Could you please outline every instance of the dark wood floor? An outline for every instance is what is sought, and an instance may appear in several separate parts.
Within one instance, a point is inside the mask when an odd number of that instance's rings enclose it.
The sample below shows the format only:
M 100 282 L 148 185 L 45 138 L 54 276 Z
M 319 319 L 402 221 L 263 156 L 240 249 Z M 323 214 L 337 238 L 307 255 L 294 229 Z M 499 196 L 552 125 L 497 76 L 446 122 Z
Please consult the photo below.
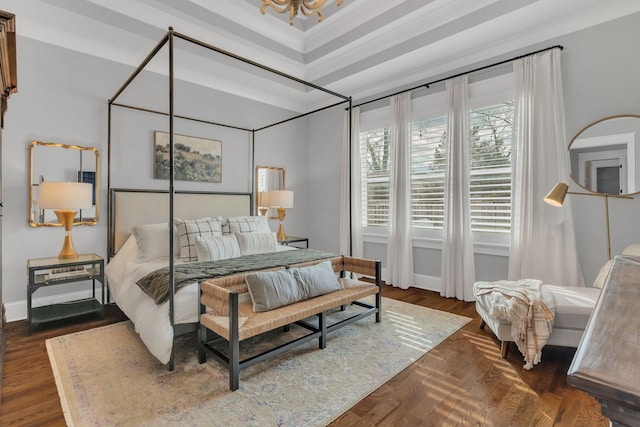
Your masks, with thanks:
M 356 405 L 330 425 L 337 426 L 609 426 L 608 419 L 601 417 L 599 404 L 590 396 L 567 385 L 566 374 L 575 350 L 557 347 L 546 347 L 543 352 L 543 361 L 529 372 L 522 369 L 522 356 L 513 345 L 507 360 L 500 358 L 500 346 L 489 330 L 480 330 L 478 317 L 473 304 L 442 298 L 436 293 L 416 289 L 406 290 L 384 287 L 384 296 L 469 317 L 472 321 L 434 349 Z M 109 306 L 104 320 L 85 319 L 50 326 L 29 336 L 26 321 L 7 324 L 7 343 L 0 415 L 0 426 L 64 426 L 64 420 L 44 341 L 51 337 L 122 321 L 126 318 L 115 306 Z

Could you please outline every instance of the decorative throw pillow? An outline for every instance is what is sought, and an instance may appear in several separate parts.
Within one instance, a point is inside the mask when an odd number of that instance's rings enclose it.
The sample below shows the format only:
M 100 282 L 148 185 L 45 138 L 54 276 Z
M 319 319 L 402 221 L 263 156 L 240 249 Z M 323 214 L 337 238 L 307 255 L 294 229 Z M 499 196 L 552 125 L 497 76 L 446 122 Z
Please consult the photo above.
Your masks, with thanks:
M 306 299 L 314 297 L 342 289 L 342 288 L 331 265 L 331 261 L 324 261 L 315 265 L 301 268 L 292 268 L 294 275 L 304 297 Z
M 196 236 L 196 249 L 198 261 L 212 261 L 232 258 L 240 256 L 240 249 L 235 236 L 231 235 L 226 236 L 222 236 L 208 237 Z
M 257 232 L 262 233 L 267 233 L 271 232 L 271 230 L 268 223 L 268 218 L 265 216 L 256 216 L 252 218 L 255 218 L 257 225 Z
M 330 261 L 324 261 L 316 265 L 298 268 L 293 268 L 275 271 L 250 273 L 245 278 L 253 304 L 254 312 L 268 311 L 280 307 L 342 289 L 332 268 Z
M 180 245 L 180 256 L 182 260 L 188 262 L 197 261 L 196 236 L 205 237 L 210 237 L 221 236 L 222 234 L 220 221 L 212 218 L 205 218 L 194 220 L 185 220 L 176 218 L 174 222 L 178 233 Z
M 234 233 L 239 245 L 241 255 L 246 255 L 273 252 L 278 252 L 278 245 L 276 233 L 272 232 L 268 233 L 260 233 L 255 232 L 251 233 Z
M 135 238 L 138 248 L 138 259 L 144 261 L 169 256 L 169 227 L 167 222 L 163 223 L 138 225 L 132 226 L 131 233 Z M 175 227 L 173 228 L 174 236 L 174 255 L 180 252 L 178 238 Z
M 238 216 L 236 217 L 231 217 L 223 219 L 219 217 L 217 219 L 221 220 L 222 226 L 222 230 L 223 234 L 244 233 L 253 233 L 258 231 L 258 221 L 256 217 L 250 216 Z
M 253 311 L 258 312 L 268 311 L 282 306 L 294 303 L 302 299 L 296 279 L 290 268 L 276 271 L 250 273 L 245 278 L 251 298 L 253 302 Z
M 592 286 L 595 288 L 602 288 L 605 282 L 609 272 L 612 262 L 612 260 L 609 260 L 602 266 Z

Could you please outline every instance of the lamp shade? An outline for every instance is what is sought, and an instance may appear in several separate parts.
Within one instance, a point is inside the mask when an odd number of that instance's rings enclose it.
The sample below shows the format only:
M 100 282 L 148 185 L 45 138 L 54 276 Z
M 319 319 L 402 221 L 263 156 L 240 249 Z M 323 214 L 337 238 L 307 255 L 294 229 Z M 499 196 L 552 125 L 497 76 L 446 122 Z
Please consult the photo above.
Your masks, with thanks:
M 39 186 L 39 203 L 41 209 L 83 209 L 92 207 L 92 201 L 93 187 L 91 183 L 65 182 L 42 182 Z
M 268 198 L 270 207 L 281 208 L 293 208 L 294 204 L 294 192 L 285 190 L 274 190 L 269 192 Z
M 259 192 L 258 195 L 259 200 L 258 201 L 258 206 L 261 207 L 270 207 L 269 196 L 269 192 Z
M 551 205 L 558 207 L 562 206 L 567 193 L 569 188 L 567 184 L 560 181 L 547 195 L 544 199 L 545 202 Z

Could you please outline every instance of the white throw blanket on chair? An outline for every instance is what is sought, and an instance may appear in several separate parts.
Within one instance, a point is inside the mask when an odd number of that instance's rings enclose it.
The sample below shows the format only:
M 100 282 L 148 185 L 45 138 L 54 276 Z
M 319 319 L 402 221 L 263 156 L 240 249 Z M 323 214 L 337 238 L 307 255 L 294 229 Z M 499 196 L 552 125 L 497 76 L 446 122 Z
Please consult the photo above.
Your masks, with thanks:
M 476 284 L 477 294 L 481 295 L 490 293 L 492 301 L 491 308 L 489 315 L 498 320 L 504 320 L 511 323 L 511 335 L 519 350 L 524 356 L 525 364 L 523 368 L 529 370 L 541 360 L 541 350 L 546 343 L 552 330 L 555 313 L 555 308 L 552 298 L 548 299 L 549 307 L 542 299 L 542 281 L 533 279 L 524 279 L 515 281 L 480 282 Z

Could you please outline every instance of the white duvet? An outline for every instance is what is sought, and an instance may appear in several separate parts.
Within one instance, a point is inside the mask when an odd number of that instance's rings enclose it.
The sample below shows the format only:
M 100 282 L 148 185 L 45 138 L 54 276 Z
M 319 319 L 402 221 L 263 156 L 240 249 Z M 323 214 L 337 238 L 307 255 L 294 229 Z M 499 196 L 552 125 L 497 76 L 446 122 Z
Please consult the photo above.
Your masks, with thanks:
M 138 248 L 134 237 L 131 235 L 112 260 L 106 265 L 105 272 L 112 298 L 123 312 L 133 323 L 137 332 L 148 349 L 161 363 L 167 364 L 170 359 L 174 336 L 174 332 L 169 319 L 169 301 L 157 305 L 135 282 L 153 270 L 169 265 L 169 258 L 160 258 L 148 261 L 138 261 Z M 175 324 L 194 323 L 198 321 L 199 308 L 198 301 L 198 287 L 196 282 L 183 286 L 174 296 L 174 310 Z M 294 248 L 285 246 L 279 246 L 279 250 L 288 250 Z

